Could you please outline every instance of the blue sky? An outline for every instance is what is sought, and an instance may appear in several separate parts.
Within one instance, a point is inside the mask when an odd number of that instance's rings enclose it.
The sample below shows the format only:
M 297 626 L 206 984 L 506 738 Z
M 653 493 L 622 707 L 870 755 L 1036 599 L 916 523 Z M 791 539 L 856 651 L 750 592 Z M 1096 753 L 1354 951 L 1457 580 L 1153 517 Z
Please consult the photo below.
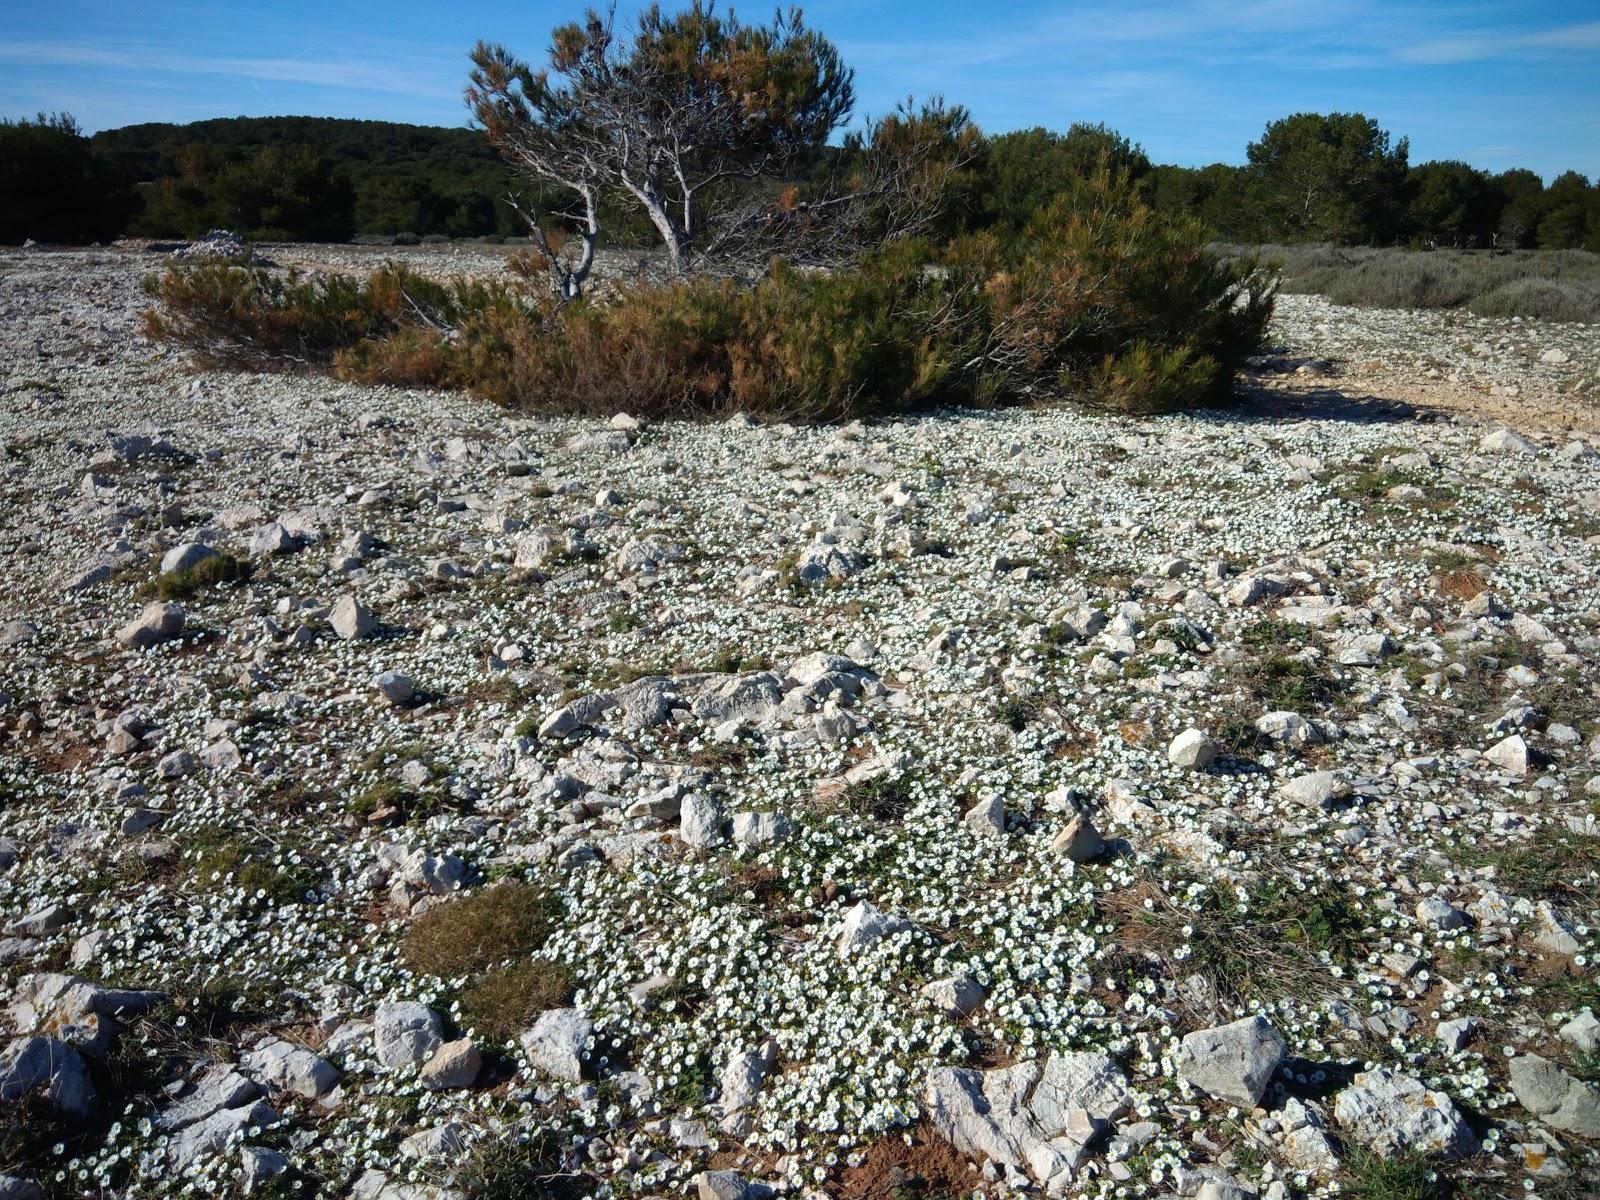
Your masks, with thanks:
M 975 3 L 971 0 L 816 0 L 804 6 L 810 21 L 834 39 L 857 72 L 858 112 L 883 112 L 899 98 L 938 92 L 969 107 L 986 131 L 1103 120 L 1143 144 L 1155 161 L 1195 164 L 1237 160 L 1268 120 L 1294 111 L 1361 110 L 1412 141 L 1412 161 L 1458 157 L 1490 171 L 1525 165 L 1548 177 L 1570 168 L 1600 176 L 1600 1 L 1241 0 Z M 22 116 L 42 109 L 71 111 L 90 130 L 155 120 L 180 122 L 217 116 L 297 114 L 348 116 L 455 125 L 466 120 L 460 99 L 467 50 L 478 37 L 504 42 L 526 57 L 540 54 L 552 26 L 577 14 L 578 6 L 540 0 L 199 2 L 195 0 L 0 0 L 0 115 Z M 739 6 L 745 17 L 766 17 L 768 2 Z

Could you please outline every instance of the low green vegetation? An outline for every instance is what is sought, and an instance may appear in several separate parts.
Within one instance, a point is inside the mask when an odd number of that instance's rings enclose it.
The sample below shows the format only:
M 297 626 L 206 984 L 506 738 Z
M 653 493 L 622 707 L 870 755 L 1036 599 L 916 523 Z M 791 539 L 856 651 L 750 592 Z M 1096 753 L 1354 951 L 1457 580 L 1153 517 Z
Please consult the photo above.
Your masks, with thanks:
M 1271 621 L 1262 623 L 1245 634 L 1242 640 L 1257 652 L 1233 665 L 1231 674 L 1236 683 L 1266 711 L 1288 711 L 1314 716 L 1332 703 L 1343 690 L 1343 685 L 1332 669 L 1321 659 L 1307 654 L 1309 632 L 1302 626 Z
M 594 1191 L 594 1180 L 564 1169 L 561 1152 L 562 1138 L 543 1129 L 480 1143 L 474 1147 L 454 1182 L 454 1187 L 467 1200 L 573 1200 Z
M 200 831 L 181 843 L 191 865 L 190 876 L 195 887 L 203 891 L 236 887 L 248 897 L 259 898 L 277 906 L 301 902 L 321 874 L 316 864 L 305 860 L 291 851 L 243 833 L 222 829 Z
M 840 798 L 838 807 L 859 817 L 879 821 L 892 821 L 900 819 L 909 811 L 915 799 L 911 791 L 909 781 L 902 777 L 880 777 L 865 782 L 848 785 Z
M 1349 1149 L 1345 1165 L 1345 1193 L 1357 1200 L 1436 1200 L 1444 1194 L 1437 1173 L 1424 1155 L 1413 1153 L 1397 1155 L 1379 1154 L 1358 1146 Z
M 1218 246 L 1223 255 L 1248 254 L 1282 264 L 1284 292 L 1322 295 L 1339 304 L 1389 308 L 1460 309 L 1485 317 L 1517 317 L 1566 322 L 1600 322 L 1600 254 L 1581 249 L 1512 251 L 1448 249 L 1421 250 L 1304 244 L 1300 245 Z
M 1321 960 L 1347 962 L 1364 957 L 1369 928 L 1361 916 L 1361 901 L 1336 882 L 1300 892 L 1275 879 L 1245 890 L 1218 883 L 1193 894 L 1186 905 L 1174 905 L 1155 889 L 1139 888 L 1107 901 L 1105 914 L 1119 926 L 1121 941 L 1139 951 L 1154 950 L 1171 957 L 1172 969 L 1182 974 L 1199 973 L 1215 988 L 1218 996 L 1231 1002 L 1282 994 L 1309 998 L 1327 994 L 1330 984 Z M 1148 907 L 1139 902 L 1147 896 L 1156 902 Z
M 205 559 L 192 567 L 159 574 L 147 590 L 157 598 L 164 601 L 188 599 L 207 589 L 223 584 L 245 581 L 251 576 L 249 563 L 227 553 L 221 553 Z

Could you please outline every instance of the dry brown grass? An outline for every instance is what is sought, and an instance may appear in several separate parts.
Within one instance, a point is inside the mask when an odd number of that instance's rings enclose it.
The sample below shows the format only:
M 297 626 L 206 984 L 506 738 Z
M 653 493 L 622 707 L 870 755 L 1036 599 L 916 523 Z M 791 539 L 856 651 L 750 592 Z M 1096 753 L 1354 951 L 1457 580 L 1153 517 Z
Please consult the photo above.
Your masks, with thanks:
M 1481 573 L 1468 567 L 1439 572 L 1433 579 L 1434 589 L 1443 596 L 1463 602 L 1471 600 L 1487 589 L 1487 582 Z
M 571 975 L 563 965 L 533 958 L 549 936 L 562 911 L 559 901 L 544 888 L 521 882 L 504 882 L 427 911 L 413 921 L 401 945 L 401 960 L 413 971 L 446 979 L 468 978 L 459 996 L 462 1022 L 480 1035 L 502 1041 L 527 1027 L 540 1012 L 563 1005 L 572 995 Z
M 413 921 L 401 946 L 401 960 L 413 971 L 448 978 L 479 973 L 540 949 L 561 914 L 560 902 L 544 889 L 526 883 L 505 882 L 481 890 L 469 896 L 431 908 Z
M 564 965 L 536 959 L 529 959 L 514 965 L 489 971 L 468 985 L 458 996 L 462 1023 L 482 1036 L 501 1041 L 511 1038 L 529 1027 L 541 1012 L 566 1005 L 572 997 L 574 989 L 570 973 Z
M 970 1194 L 978 1180 L 970 1163 L 926 1124 L 920 1124 L 909 1130 L 910 1145 L 901 1133 L 889 1133 L 869 1144 L 858 1167 L 838 1166 L 829 1179 L 828 1194 L 842 1200 L 913 1200 L 917 1197 L 944 1197 Z

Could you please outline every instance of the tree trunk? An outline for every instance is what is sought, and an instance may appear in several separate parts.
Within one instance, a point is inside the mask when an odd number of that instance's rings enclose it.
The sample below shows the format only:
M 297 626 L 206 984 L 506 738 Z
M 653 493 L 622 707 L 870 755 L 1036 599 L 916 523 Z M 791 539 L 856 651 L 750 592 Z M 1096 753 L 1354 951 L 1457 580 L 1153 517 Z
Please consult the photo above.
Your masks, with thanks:
M 582 294 L 582 289 L 592 268 L 600 229 L 598 219 L 596 195 L 591 190 L 584 194 L 585 206 L 584 224 L 580 234 L 583 244 L 578 261 L 567 274 L 563 289 L 566 299 L 578 299 Z
M 637 185 L 624 176 L 622 181 L 626 187 L 644 207 L 649 218 L 661 238 L 669 260 L 670 273 L 675 276 L 682 276 L 688 273 L 690 242 L 689 232 L 676 224 L 660 192 L 654 187 Z

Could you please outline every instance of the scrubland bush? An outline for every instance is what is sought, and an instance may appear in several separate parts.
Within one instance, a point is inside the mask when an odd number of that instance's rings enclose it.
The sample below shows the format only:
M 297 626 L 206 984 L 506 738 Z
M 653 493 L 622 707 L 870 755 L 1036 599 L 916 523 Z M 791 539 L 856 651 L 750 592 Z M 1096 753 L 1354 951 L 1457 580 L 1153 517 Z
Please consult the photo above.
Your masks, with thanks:
M 1483 316 L 1520 317 L 1565 322 L 1600 323 L 1600 278 L 1593 282 L 1525 278 L 1501 285 L 1473 298 L 1470 302 L 1471 311 Z
M 1509 316 L 1571 322 L 1600 322 L 1600 255 L 1580 250 L 1494 252 L 1445 250 L 1415 251 L 1318 245 L 1239 247 L 1219 245 L 1213 248 L 1224 258 L 1250 254 L 1281 263 L 1284 291 L 1299 294 L 1321 294 L 1339 304 L 1412 308 L 1465 308 L 1482 316 Z
M 1020 239 L 999 252 L 998 269 L 987 272 L 992 326 L 1009 383 L 1034 387 L 1052 382 L 1104 407 L 1146 412 L 1164 411 L 1223 395 L 1239 362 L 1259 344 L 1270 316 L 1276 281 L 1248 255 L 1227 263 L 1206 250 L 1203 226 L 1191 219 L 1158 214 L 1141 200 L 1127 177 L 1102 174 L 1079 183 L 1037 212 Z
M 153 581 L 150 590 L 159 599 L 164 601 L 187 599 L 206 589 L 225 583 L 231 583 L 250 578 L 250 565 L 230 554 L 222 553 L 202 560 L 193 567 L 161 574 Z
M 564 413 L 699 417 L 738 410 L 773 419 L 828 420 L 891 414 L 948 404 L 988 405 L 1061 396 L 1118 410 L 1159 412 L 1224 397 L 1235 366 L 1259 343 L 1271 310 L 1275 281 L 1250 258 L 1225 261 L 1208 251 L 1198 223 L 1153 212 L 1126 176 L 1102 171 L 1041 209 L 1020 238 L 1004 243 L 980 233 L 937 248 L 905 240 L 833 272 L 801 270 L 778 261 L 755 283 L 696 277 L 561 304 L 529 283 L 533 270 L 519 260 L 523 284 L 438 283 L 391 264 L 362 281 L 335 276 L 307 280 L 239 266 L 174 267 L 146 284 L 159 306 L 145 317 L 147 334 L 191 349 L 206 363 L 263 368 L 319 366 L 356 381 L 462 387 L 508 407 Z
M 264 268 L 207 261 L 146 278 L 144 288 L 158 303 L 142 315 L 146 336 L 184 346 L 203 364 L 261 370 L 332 365 L 338 352 L 406 330 L 440 331 L 495 302 L 507 302 L 507 286 L 464 280 L 441 284 L 396 265 L 386 265 L 363 280 L 335 274 L 306 279 L 296 274 L 277 275 Z

